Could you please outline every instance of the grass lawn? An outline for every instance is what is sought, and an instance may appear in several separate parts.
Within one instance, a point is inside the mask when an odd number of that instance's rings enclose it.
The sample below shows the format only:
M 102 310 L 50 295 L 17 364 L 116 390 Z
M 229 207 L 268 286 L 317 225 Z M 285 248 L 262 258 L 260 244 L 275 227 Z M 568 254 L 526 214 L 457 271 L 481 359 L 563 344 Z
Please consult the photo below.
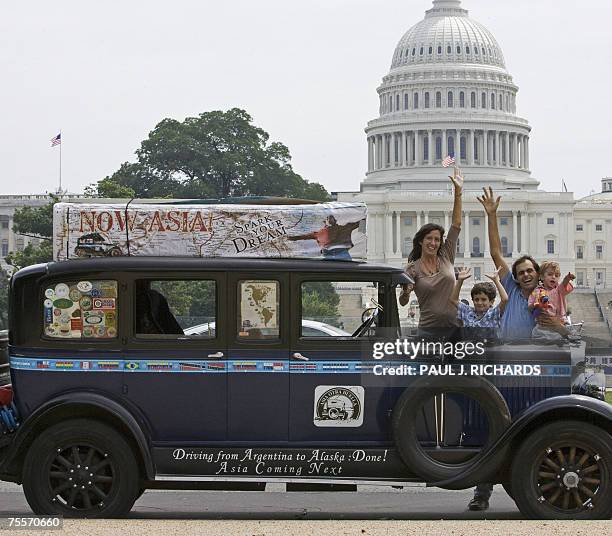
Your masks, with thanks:
M 612 391 L 607 391 L 606 396 L 606 400 L 607 402 L 612 404 Z

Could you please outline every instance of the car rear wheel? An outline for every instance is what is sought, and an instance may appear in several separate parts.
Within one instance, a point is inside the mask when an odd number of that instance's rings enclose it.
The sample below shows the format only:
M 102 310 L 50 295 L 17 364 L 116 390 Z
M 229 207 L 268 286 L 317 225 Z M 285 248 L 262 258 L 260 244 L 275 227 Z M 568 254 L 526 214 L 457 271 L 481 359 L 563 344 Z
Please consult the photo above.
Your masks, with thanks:
M 67 517 L 96 518 L 121 517 L 129 512 L 137 498 L 140 486 L 136 459 L 130 446 L 114 429 L 105 424 L 90 420 L 77 419 L 55 425 L 41 433 L 31 446 L 25 458 L 23 480 L 24 493 L 31 508 L 37 515 L 61 515 Z
M 610 519 L 612 515 L 612 437 L 602 429 L 587 423 L 575 421 L 562 421 L 543 426 L 525 439 L 515 455 L 511 471 L 511 484 L 515 500 L 522 514 L 529 518 L 540 519 Z

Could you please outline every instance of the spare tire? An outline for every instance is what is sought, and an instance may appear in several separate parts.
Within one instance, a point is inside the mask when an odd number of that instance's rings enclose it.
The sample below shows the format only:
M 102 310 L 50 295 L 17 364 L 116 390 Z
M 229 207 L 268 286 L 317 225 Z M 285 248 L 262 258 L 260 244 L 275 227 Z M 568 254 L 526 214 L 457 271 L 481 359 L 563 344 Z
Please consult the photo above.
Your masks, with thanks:
M 395 406 L 392 417 L 392 429 L 393 439 L 402 460 L 411 471 L 429 483 L 448 479 L 460 473 L 475 462 L 494 441 L 498 439 L 511 422 L 511 415 L 505 400 L 497 388 L 484 378 L 477 376 L 466 376 L 452 385 L 447 377 L 437 376 L 425 376 L 414 381 L 404 392 Z M 420 443 L 417 431 L 417 420 L 424 403 L 437 394 L 460 394 L 478 403 L 488 420 L 488 437 L 479 454 L 466 461 L 450 464 L 435 460 L 425 452 Z

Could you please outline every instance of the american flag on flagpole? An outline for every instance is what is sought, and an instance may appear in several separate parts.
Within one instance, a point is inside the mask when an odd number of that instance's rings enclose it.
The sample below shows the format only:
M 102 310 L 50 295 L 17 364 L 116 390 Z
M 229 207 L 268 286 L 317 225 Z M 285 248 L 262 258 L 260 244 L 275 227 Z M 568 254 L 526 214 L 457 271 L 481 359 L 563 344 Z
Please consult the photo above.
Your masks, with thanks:
M 455 158 L 452 156 L 447 156 L 442 162 L 442 166 L 445 168 L 447 168 L 454 164 L 455 164 Z
M 60 133 L 55 136 L 56 137 L 51 138 L 51 147 L 53 147 L 61 144 L 61 133 Z

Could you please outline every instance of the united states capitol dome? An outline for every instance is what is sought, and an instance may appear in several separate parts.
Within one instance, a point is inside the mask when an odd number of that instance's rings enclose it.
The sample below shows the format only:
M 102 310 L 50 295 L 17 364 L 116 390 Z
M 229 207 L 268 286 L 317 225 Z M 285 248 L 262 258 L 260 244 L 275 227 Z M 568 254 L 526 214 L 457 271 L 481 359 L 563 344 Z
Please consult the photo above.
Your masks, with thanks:
M 368 141 L 368 170 L 363 187 L 364 191 L 383 187 L 418 190 L 429 190 L 445 186 L 446 177 L 438 171 L 449 156 L 466 172 L 466 188 L 477 191 L 487 184 L 497 189 L 537 189 L 538 181 L 531 177 L 529 162 L 529 140 L 531 128 L 527 120 L 517 114 L 517 86 L 507 69 L 501 48 L 492 33 L 482 25 L 469 17 L 460 0 L 420 0 L 423 4 L 432 1 L 423 19 L 408 30 L 400 40 L 395 50 L 391 67 L 377 90 L 379 97 L 379 116 L 369 121 L 366 130 Z
M 468 16 L 468 10 L 461 8 L 461 0 L 433 0 L 433 7 L 426 12 L 425 19 L 415 25 L 406 32 L 398 44 L 393 57 L 392 69 L 406 65 L 414 65 L 436 63 L 471 63 L 497 66 L 506 69 L 503 54 L 499 45 L 490 31 L 482 25 Z

